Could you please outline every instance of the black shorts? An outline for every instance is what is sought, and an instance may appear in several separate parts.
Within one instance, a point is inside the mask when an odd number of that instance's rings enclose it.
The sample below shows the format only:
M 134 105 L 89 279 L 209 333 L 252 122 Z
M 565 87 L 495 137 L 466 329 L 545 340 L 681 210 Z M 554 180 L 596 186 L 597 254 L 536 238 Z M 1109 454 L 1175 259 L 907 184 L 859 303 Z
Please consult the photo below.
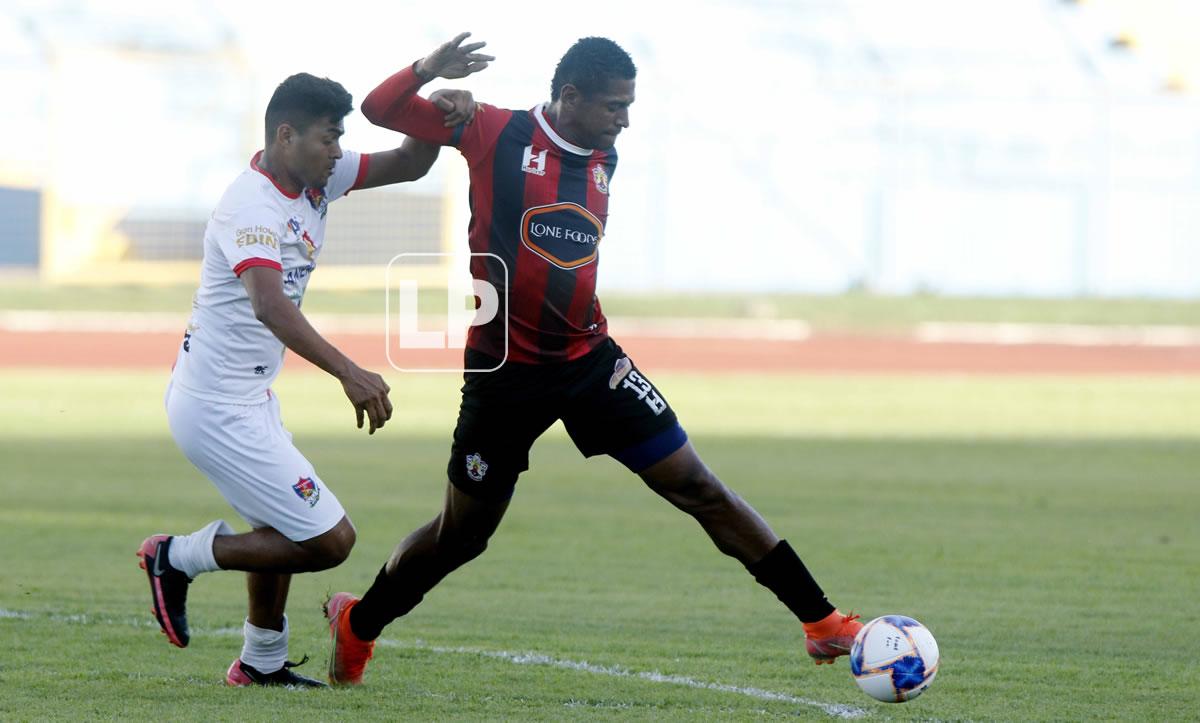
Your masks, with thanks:
M 586 457 L 610 454 L 636 474 L 681 448 L 688 439 L 669 404 L 647 378 L 642 375 L 611 338 L 585 356 L 569 362 L 540 365 L 506 363 L 493 372 L 469 372 L 464 375 L 461 404 L 448 467 L 449 480 L 464 493 L 484 499 L 509 499 L 520 473 L 528 469 L 528 454 L 535 440 L 557 420 L 562 419 L 572 441 Z M 498 362 L 468 348 L 467 367 L 479 369 L 498 366 Z

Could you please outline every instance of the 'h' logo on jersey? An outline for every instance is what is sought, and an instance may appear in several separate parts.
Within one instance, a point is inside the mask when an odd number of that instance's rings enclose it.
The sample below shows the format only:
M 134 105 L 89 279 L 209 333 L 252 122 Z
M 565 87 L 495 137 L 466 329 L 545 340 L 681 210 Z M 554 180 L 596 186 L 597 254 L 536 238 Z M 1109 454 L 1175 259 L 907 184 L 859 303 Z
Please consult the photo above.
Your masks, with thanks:
M 548 151 L 543 149 L 535 155 L 533 144 L 525 147 L 523 155 L 522 171 L 540 176 L 544 176 L 546 172 L 546 163 Z

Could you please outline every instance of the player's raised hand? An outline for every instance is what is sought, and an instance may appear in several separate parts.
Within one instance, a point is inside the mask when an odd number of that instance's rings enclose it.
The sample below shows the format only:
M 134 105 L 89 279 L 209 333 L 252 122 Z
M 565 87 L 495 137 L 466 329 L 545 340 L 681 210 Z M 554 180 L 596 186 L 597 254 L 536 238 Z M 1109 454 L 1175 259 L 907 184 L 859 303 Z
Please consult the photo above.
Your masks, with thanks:
M 462 78 L 485 69 L 494 56 L 475 52 L 485 46 L 486 42 L 476 42 L 463 45 L 464 40 L 470 36 L 470 32 L 464 32 L 440 46 L 415 64 L 415 71 L 420 78 L 427 81 L 437 77 L 449 79 Z
M 452 127 L 462 124 L 469 124 L 473 121 L 477 106 L 470 91 L 463 90 L 444 89 L 436 91 L 430 95 L 429 100 L 445 113 L 444 127 Z
M 364 413 L 369 421 L 369 434 L 373 434 L 378 429 L 383 427 L 385 422 L 391 417 L 393 408 L 388 396 L 390 388 L 380 375 L 351 364 L 350 370 L 341 379 L 344 391 L 356 411 L 357 427 L 361 429 L 364 425 Z

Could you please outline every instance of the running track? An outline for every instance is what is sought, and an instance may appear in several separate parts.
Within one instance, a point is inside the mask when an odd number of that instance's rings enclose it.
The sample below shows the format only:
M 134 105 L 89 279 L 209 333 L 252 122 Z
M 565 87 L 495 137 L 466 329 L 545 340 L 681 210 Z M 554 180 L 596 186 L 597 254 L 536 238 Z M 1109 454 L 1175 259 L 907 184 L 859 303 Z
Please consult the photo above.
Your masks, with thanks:
M 782 373 L 797 372 L 807 373 L 1032 374 L 1200 374 L 1200 345 L 1160 346 L 1134 345 L 1080 345 L 1045 343 L 1011 344 L 918 341 L 915 337 L 817 333 L 804 339 L 770 340 L 731 338 L 667 338 L 641 335 L 624 337 L 615 329 L 614 336 L 642 368 L 651 371 Z M 163 369 L 171 367 L 183 332 L 16 331 L 0 329 L 0 367 L 103 369 Z M 326 338 L 362 366 L 378 370 L 389 369 L 382 334 L 332 333 Z M 311 367 L 298 357 L 285 363 L 292 371 Z

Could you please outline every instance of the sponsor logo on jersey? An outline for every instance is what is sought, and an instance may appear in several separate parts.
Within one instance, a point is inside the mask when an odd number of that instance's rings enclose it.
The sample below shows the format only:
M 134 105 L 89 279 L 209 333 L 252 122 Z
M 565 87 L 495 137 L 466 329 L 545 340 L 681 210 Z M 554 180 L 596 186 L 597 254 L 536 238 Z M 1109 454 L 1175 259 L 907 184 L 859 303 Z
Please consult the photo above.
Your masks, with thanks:
M 583 207 L 574 203 L 559 203 L 526 209 L 521 222 L 522 241 L 527 248 L 556 266 L 565 269 L 574 269 L 588 264 L 596 258 L 598 244 L 603 235 L 603 227 L 600 221 Z
M 310 263 L 305 266 L 294 268 L 287 271 L 284 276 L 284 285 L 296 284 L 308 277 L 315 268 L 315 263 Z
M 260 245 L 276 249 L 278 248 L 278 240 L 274 232 L 270 228 L 263 226 L 253 226 L 235 230 L 235 240 L 236 246 L 241 247 Z
M 257 375 L 264 375 L 268 371 L 269 367 L 265 365 L 258 365 L 254 367 L 254 373 Z
M 198 325 L 193 322 L 189 322 L 186 328 L 183 341 L 182 346 L 184 352 L 190 352 L 190 343 L 193 333 L 198 329 Z
M 595 187 L 601 193 L 607 195 L 609 191 L 608 182 L 608 177 L 602 165 L 593 166 L 592 175 Z
M 546 172 L 548 150 L 541 150 L 535 153 L 535 149 L 533 145 L 528 145 L 524 150 L 521 170 L 527 173 L 539 176 L 544 176 Z
M 293 234 L 300 234 L 301 223 L 300 219 L 294 217 L 289 219 L 287 223 L 289 228 Z
M 318 502 L 320 495 L 320 490 L 314 479 L 302 477 L 292 487 L 298 496 L 312 507 Z
M 306 187 L 304 193 L 310 204 L 319 214 L 322 219 L 326 217 L 328 202 L 324 188 L 318 188 Z
M 474 453 L 466 457 L 466 470 L 469 478 L 478 482 L 483 480 L 488 468 L 488 464 L 483 461 L 479 453 Z

